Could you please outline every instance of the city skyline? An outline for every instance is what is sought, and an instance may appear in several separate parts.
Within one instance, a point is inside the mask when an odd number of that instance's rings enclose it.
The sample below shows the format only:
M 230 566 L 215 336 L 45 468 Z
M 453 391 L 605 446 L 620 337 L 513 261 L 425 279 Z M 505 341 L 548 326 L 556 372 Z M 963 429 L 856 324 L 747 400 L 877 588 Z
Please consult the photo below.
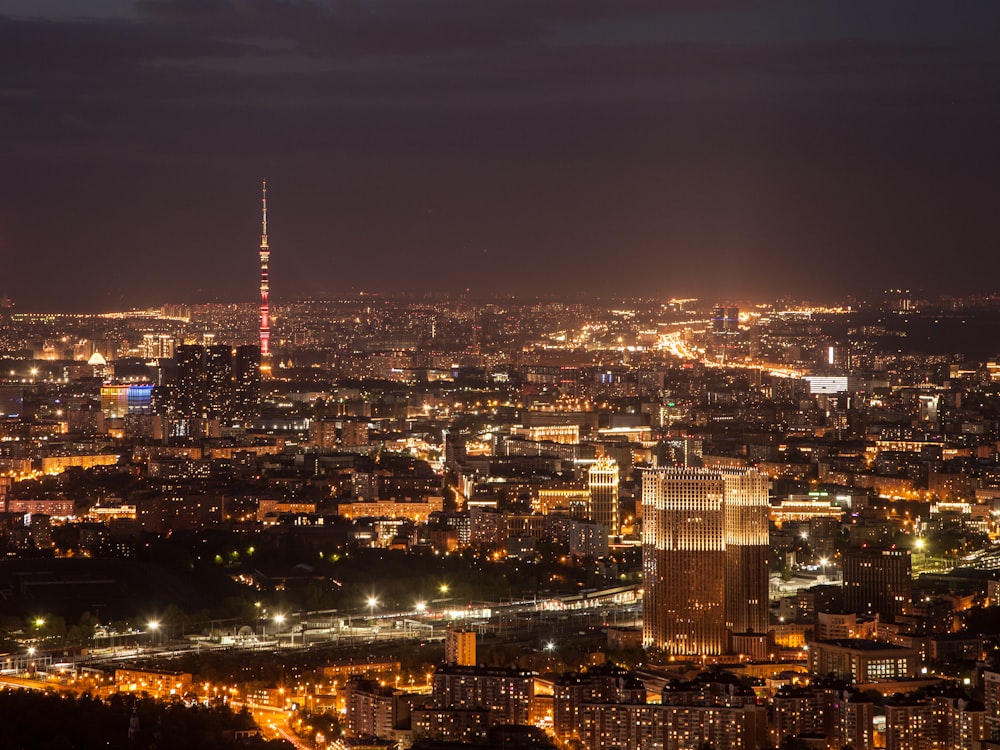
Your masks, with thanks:
M 448 750 L 455 741 L 485 750 L 689 750 L 789 750 L 800 747 L 906 750 L 919 744 L 970 750 L 1000 746 L 1000 446 L 1000 295 L 930 300 L 896 288 L 858 308 L 782 301 L 760 306 L 710 300 L 522 301 L 406 295 L 315 300 L 277 305 L 267 330 L 273 368 L 262 368 L 259 305 L 179 304 L 99 315 L 0 312 L 0 587 L 5 597 L 3 670 L 19 688 L 85 697 L 58 702 L 76 715 L 107 713 L 108 747 L 135 746 L 160 732 L 164 747 L 200 717 L 234 720 L 252 749 L 279 738 L 298 747 Z M 41 729 L 35 747 L 50 747 L 81 716 Z M 205 743 L 219 747 L 219 723 Z
M 10 1 L 0 22 L 8 80 L 0 142 L 7 168 L 0 180 L 0 288 L 23 309 L 102 310 L 155 304 L 183 290 L 190 300 L 252 301 L 260 179 L 272 182 L 274 300 L 370 291 L 537 295 L 550 293 L 735 298 L 788 296 L 826 298 L 897 286 L 953 293 L 986 291 L 992 260 L 997 75 L 996 6 L 976 1 L 945 17 L 932 2 L 711 4 L 667 3 L 374 2 L 364 6 L 315 2 L 289 4 L 104 0 L 78 3 Z

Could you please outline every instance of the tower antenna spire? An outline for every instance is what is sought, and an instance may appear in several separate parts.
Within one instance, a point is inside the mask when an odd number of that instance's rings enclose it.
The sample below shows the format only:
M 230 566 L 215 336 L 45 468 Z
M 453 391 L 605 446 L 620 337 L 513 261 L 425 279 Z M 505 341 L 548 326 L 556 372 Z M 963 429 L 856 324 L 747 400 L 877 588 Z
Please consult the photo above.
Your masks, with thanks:
M 262 362 L 261 367 L 264 372 L 270 369 L 269 359 L 270 354 L 269 347 L 270 326 L 269 303 L 269 249 L 267 231 L 267 189 L 266 180 L 262 180 L 262 228 L 261 243 L 259 251 L 260 265 L 260 293 L 261 297 L 260 312 L 260 347 Z
M 262 183 L 262 234 L 261 247 L 265 249 L 268 245 L 267 234 L 267 185 L 265 179 Z

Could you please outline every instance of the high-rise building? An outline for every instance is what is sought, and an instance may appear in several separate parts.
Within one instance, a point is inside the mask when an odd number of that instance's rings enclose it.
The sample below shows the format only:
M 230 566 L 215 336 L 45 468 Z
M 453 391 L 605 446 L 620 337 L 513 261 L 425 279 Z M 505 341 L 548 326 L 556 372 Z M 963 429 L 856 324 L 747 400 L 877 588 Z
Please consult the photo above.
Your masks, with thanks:
M 255 345 L 243 345 L 236 347 L 233 359 L 233 420 L 244 426 L 259 415 L 261 383 L 261 355 L 260 348 Z
M 233 392 L 233 352 L 231 347 L 227 345 L 213 345 L 206 348 L 205 357 L 205 414 L 208 418 L 226 421 L 232 417 Z
M 245 425 L 255 417 L 259 408 L 260 390 L 260 360 L 258 347 L 251 345 L 240 346 L 233 350 L 229 345 L 185 345 L 177 347 L 174 358 L 176 375 L 162 398 L 157 398 L 157 412 L 184 420 L 216 420 L 220 423 Z
M 529 722 L 531 702 L 534 694 L 534 672 L 515 669 L 458 666 L 447 665 L 437 669 L 433 675 L 432 694 L 437 705 L 463 708 L 484 707 L 495 711 L 499 721 L 506 723 L 525 724 Z
M 176 348 L 175 353 L 175 362 L 177 371 L 175 397 L 173 404 L 175 413 L 182 418 L 200 418 L 204 416 L 205 392 L 205 348 L 199 345 L 183 345 Z
M 143 341 L 141 346 L 142 356 L 148 359 L 168 359 L 174 356 L 175 342 L 174 337 L 168 334 L 155 334 L 149 333 L 143 335 Z
M 647 695 L 644 685 L 633 673 L 621 668 L 608 665 L 592 668 L 584 672 L 563 673 L 553 684 L 553 728 L 557 737 L 564 742 L 579 734 L 581 727 L 581 712 L 584 705 L 589 703 L 612 704 L 629 704 L 646 705 Z
M 984 718 L 983 704 L 965 698 L 945 695 L 924 696 L 911 694 L 897 696 L 887 701 L 885 708 L 886 728 L 885 746 L 887 750 L 919 750 L 941 748 L 952 750 L 972 750 L 983 747 L 983 740 L 988 738 Z
M 411 712 L 411 733 L 415 742 L 430 740 L 440 742 L 461 743 L 465 745 L 482 745 L 486 743 L 489 731 L 494 722 L 491 709 L 424 706 L 414 706 Z
M 205 415 L 210 419 L 217 419 L 221 421 L 228 421 L 232 418 L 233 404 L 233 348 L 219 343 L 205 348 Z
M 861 614 L 877 615 L 892 622 L 895 617 L 908 613 L 912 604 L 911 554 L 909 550 L 863 547 L 855 550 L 846 551 L 843 556 L 843 581 L 845 606 L 848 610 Z
M 711 321 L 713 333 L 737 333 L 739 328 L 739 311 L 738 307 L 726 306 L 719 306 L 713 308 Z
M 345 685 L 346 731 L 348 736 L 354 738 L 358 737 L 387 739 L 392 737 L 401 712 L 400 707 L 402 691 L 394 688 L 381 686 L 378 681 L 359 678 L 353 678 Z M 403 713 L 407 713 L 404 707 Z
M 986 669 L 983 673 L 982 681 L 984 693 L 986 732 L 990 739 L 1000 741 L 1000 672 L 993 669 Z
M 591 520 L 606 526 L 610 535 L 617 535 L 620 529 L 619 506 L 619 474 L 618 465 L 614 458 L 602 456 L 588 469 L 588 487 L 591 497 L 590 510 Z
M 712 470 L 671 467 L 644 471 L 642 487 L 644 593 L 644 643 L 672 654 L 716 655 L 729 651 L 728 633 L 765 633 L 767 629 L 768 599 L 767 555 L 768 551 L 768 479 L 755 470 L 725 469 Z
M 710 747 L 720 750 L 757 750 L 770 746 L 767 733 L 767 708 L 758 704 L 753 690 L 739 684 L 737 679 L 719 674 L 704 673 L 692 681 L 665 684 L 659 705 L 641 700 L 642 684 L 633 676 L 624 679 L 621 687 L 612 684 L 601 690 L 599 685 L 582 685 L 582 690 L 573 684 L 573 675 L 566 675 L 555 684 L 553 702 L 554 731 L 564 741 L 578 739 L 581 746 L 590 750 L 644 750 L 652 747 L 667 750 L 687 750 L 691 748 Z M 629 688 L 627 682 L 637 682 L 639 690 Z
M 779 689 L 772 702 L 774 719 L 774 740 L 782 745 L 791 744 L 792 740 L 808 737 L 825 737 L 827 750 L 835 750 L 847 746 L 862 750 L 871 750 L 874 746 L 874 728 L 873 724 L 874 704 L 870 698 L 852 687 L 845 681 L 822 677 L 813 679 L 808 685 L 787 685 Z
M 476 631 L 457 628 L 447 628 L 445 635 L 445 663 L 450 665 L 471 666 L 476 666 Z

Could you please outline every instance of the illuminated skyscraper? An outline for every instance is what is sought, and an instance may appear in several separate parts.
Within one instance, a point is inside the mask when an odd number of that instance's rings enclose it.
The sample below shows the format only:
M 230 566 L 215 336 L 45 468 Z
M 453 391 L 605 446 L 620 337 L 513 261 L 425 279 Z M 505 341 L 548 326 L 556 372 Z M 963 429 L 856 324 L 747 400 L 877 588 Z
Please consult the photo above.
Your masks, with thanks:
M 754 470 L 671 468 L 644 471 L 642 489 L 644 592 L 644 644 L 664 649 L 667 653 L 716 655 L 729 651 L 728 638 L 729 633 L 766 633 L 768 606 L 767 554 L 768 550 L 768 479 Z
M 259 252 L 261 273 L 260 282 L 261 305 L 260 310 L 260 350 L 262 358 L 262 366 L 266 366 L 267 357 L 269 357 L 270 318 L 269 311 L 269 250 L 267 229 L 266 180 L 262 184 L 262 228 L 261 243 Z
M 607 527 L 611 535 L 618 535 L 620 526 L 619 511 L 619 474 L 617 462 L 612 458 L 604 456 L 599 458 L 588 470 L 588 488 L 590 493 L 591 503 L 590 515 L 592 520 Z

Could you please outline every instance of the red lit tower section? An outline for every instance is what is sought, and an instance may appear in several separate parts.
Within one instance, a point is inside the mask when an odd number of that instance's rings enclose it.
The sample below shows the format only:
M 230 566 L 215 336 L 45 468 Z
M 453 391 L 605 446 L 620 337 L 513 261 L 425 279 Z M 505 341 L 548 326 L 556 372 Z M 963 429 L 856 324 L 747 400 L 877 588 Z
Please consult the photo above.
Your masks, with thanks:
M 269 303 L 269 249 L 267 233 L 267 218 L 266 181 L 262 182 L 262 233 L 259 253 L 260 261 L 260 293 L 261 297 L 260 314 L 260 345 L 262 368 L 268 368 L 270 326 Z

